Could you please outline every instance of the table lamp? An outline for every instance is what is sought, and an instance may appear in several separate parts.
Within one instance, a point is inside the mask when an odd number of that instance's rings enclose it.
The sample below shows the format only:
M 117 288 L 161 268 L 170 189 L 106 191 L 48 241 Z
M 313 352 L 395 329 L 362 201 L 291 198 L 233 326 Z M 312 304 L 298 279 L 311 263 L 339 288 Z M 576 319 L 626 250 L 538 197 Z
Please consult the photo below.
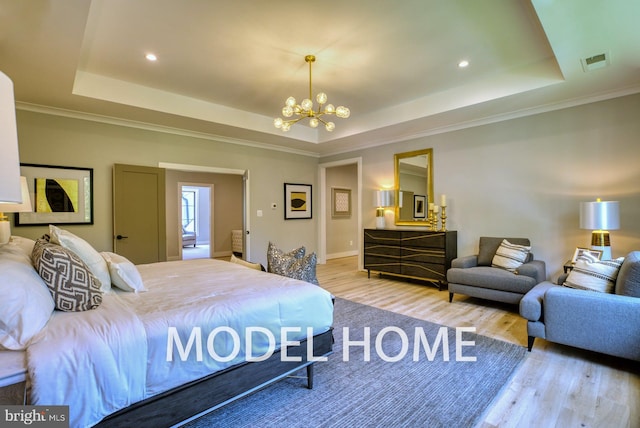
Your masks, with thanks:
M 10 78 L 0 71 L 0 204 L 17 204 L 22 203 L 21 187 L 20 182 L 19 158 L 13 84 Z M 9 221 L 0 221 L 0 243 L 7 243 L 10 236 Z M 9 236 L 5 237 L 6 232 Z
M 595 250 L 602 251 L 602 260 L 611 260 L 612 256 L 610 243 L 609 230 L 616 230 L 620 228 L 619 211 L 619 201 L 602 201 L 598 198 L 595 202 L 581 202 L 580 207 L 580 228 L 592 230 L 591 249 Z
M 27 184 L 26 177 L 20 177 L 22 201 L 21 203 L 0 203 L 0 244 L 6 244 L 9 240 L 11 236 L 11 229 L 9 220 L 5 213 L 26 212 L 32 212 L 32 207 Z
M 393 190 L 377 190 L 375 193 L 374 206 L 376 206 L 376 229 L 383 229 L 386 227 L 385 216 L 384 208 L 393 206 L 394 200 Z

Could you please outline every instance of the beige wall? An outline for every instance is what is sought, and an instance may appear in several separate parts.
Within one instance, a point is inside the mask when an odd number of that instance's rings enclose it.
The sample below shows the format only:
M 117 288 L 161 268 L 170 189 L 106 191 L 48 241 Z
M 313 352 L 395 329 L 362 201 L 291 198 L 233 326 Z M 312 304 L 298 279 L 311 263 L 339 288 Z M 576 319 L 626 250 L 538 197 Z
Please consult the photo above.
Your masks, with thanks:
M 578 228 L 578 202 L 597 199 L 621 201 L 621 229 L 611 233 L 614 257 L 640 247 L 640 169 L 637 165 L 640 153 L 640 95 L 634 95 L 425 137 L 320 159 L 322 163 L 362 156 L 363 207 L 368 207 L 375 189 L 393 185 L 393 154 L 430 147 L 434 148 L 434 173 L 436 202 L 442 193 L 449 195 L 448 227 L 458 231 L 459 255 L 470 254 L 476 250 L 479 236 L 526 236 L 531 238 L 536 256 L 546 261 L 549 278 L 555 278 L 576 247 L 589 245 L 589 232 Z M 101 251 L 112 247 L 111 202 L 111 170 L 114 162 L 153 166 L 166 162 L 250 170 L 250 192 L 251 260 L 266 263 L 266 248 L 270 239 L 285 250 L 300 245 L 315 251 L 317 238 L 317 159 L 303 156 L 190 137 L 23 111 L 17 111 L 21 162 L 94 168 L 95 222 L 94 226 L 68 226 L 69 230 L 86 238 Z M 314 184 L 314 215 L 312 220 L 283 220 L 283 186 L 285 182 Z M 47 230 L 43 227 L 14 227 L 14 234 L 36 238 Z M 375 209 L 363 209 L 363 227 L 375 227 Z M 329 242 L 342 231 L 330 231 Z M 279 204 L 276 210 L 269 208 L 272 202 Z M 262 210 L 264 215 L 257 218 L 256 210 Z
M 327 258 L 340 257 L 357 254 L 359 234 L 357 219 L 358 214 L 357 209 L 358 208 L 357 201 L 359 197 L 357 182 L 357 164 L 348 165 L 326 168 L 326 183 L 327 187 L 326 198 L 326 229 L 327 233 L 326 244 Z M 351 208 L 352 212 L 350 217 L 342 217 L 332 218 L 332 195 L 331 188 L 338 188 L 351 189 Z
M 313 220 L 284 221 L 283 207 L 284 193 L 283 184 L 287 182 L 312 184 L 316 190 L 318 159 L 280 151 L 267 150 L 188 136 L 108 124 L 91 121 L 19 110 L 17 114 L 20 161 L 26 163 L 94 168 L 94 225 L 78 226 L 66 226 L 67 229 L 86 239 L 99 251 L 112 250 L 112 168 L 115 163 L 155 166 L 162 162 L 248 170 L 250 178 L 250 191 L 251 259 L 266 264 L 266 251 L 269 239 L 283 248 L 293 248 L 302 244 L 315 252 L 317 239 L 316 214 Z M 36 238 L 46 232 L 47 227 L 13 227 L 13 234 Z M 264 216 L 256 217 L 256 210 L 263 210 Z M 270 208 L 272 202 L 278 203 L 276 211 Z M 314 190 L 314 198 L 319 193 Z
M 434 151 L 434 173 L 436 204 L 442 192 L 448 196 L 448 229 L 458 231 L 458 255 L 467 255 L 477 251 L 478 236 L 525 236 L 531 239 L 536 256 L 546 261 L 549 278 L 556 278 L 561 271 L 563 263 L 571 257 L 576 247 L 590 245 L 590 232 L 579 228 L 579 202 L 597 199 L 618 200 L 621 204 L 621 230 L 611 232 L 613 256 L 621 256 L 634 249 L 640 249 L 640 145 L 640 94 L 421 138 L 410 141 L 324 158 L 320 162 L 329 162 L 361 156 L 363 160 L 363 208 L 373 198 L 373 190 L 393 183 L 393 154 L 432 147 Z M 375 211 L 363 209 L 363 227 L 375 227 Z
M 179 258 L 179 238 L 178 234 L 181 230 L 178 210 L 180 206 L 178 201 L 179 189 L 178 183 L 193 185 L 212 185 L 213 210 L 212 215 L 214 242 L 211 247 L 213 256 L 226 255 L 231 254 L 231 229 L 243 229 L 243 180 L 241 175 L 207 173 L 166 170 L 167 233 L 167 260 L 174 260 Z

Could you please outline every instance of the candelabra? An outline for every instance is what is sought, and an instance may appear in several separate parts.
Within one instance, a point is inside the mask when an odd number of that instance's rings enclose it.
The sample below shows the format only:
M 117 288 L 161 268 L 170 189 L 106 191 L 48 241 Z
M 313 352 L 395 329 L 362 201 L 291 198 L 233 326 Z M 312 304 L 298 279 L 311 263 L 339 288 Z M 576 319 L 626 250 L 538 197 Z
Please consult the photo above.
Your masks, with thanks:
M 447 219 L 446 210 L 446 206 L 442 206 L 441 209 L 441 227 L 440 231 L 445 232 L 446 232 L 446 217 Z

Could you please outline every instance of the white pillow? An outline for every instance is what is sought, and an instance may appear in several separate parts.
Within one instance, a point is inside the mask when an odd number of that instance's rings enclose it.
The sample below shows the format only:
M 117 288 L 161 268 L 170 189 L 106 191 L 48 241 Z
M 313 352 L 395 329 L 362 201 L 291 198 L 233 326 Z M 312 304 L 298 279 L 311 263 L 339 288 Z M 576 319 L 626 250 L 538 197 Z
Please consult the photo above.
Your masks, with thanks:
M 17 236 L 11 236 L 10 243 L 9 241 L 8 245 L 12 245 L 19 249 L 22 253 L 26 255 L 30 258 L 35 244 L 34 240 L 28 238 Z
M 44 282 L 35 270 L 30 259 L 19 246 L 10 244 L 0 245 L 0 349 L 24 350 L 29 342 L 47 323 L 54 309 L 54 301 Z
M 125 291 L 134 292 L 143 292 L 148 290 L 144 286 L 141 276 L 135 265 L 123 256 L 110 252 L 102 252 L 100 253 L 106 262 L 109 270 L 112 284 Z
M 563 284 L 566 287 L 606 293 L 613 293 L 618 273 L 624 260 L 624 256 L 617 259 L 592 262 L 579 258 Z
M 232 254 L 230 260 L 231 264 L 232 263 L 238 264 L 255 270 L 262 270 L 262 268 L 260 264 L 259 263 L 255 263 L 249 262 L 239 258 Z
M 68 231 L 59 228 L 50 224 L 50 242 L 56 244 L 60 245 L 78 256 L 87 266 L 93 275 L 100 281 L 101 285 L 100 289 L 103 293 L 111 290 L 111 280 L 109 270 L 103 257 L 88 242 Z
M 497 250 L 492 260 L 492 267 L 498 267 L 515 273 L 517 268 L 521 266 L 526 260 L 532 247 L 529 246 L 512 244 L 508 240 L 504 239 Z

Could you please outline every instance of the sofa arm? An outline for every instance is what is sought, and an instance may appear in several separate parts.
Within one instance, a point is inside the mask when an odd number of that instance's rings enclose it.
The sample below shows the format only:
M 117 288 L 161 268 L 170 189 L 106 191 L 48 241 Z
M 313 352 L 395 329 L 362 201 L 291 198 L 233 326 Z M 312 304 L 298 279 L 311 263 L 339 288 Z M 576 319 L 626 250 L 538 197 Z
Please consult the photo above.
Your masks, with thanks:
M 546 277 L 546 265 L 544 261 L 538 260 L 533 260 L 524 264 L 517 268 L 517 274 L 522 275 L 528 276 L 535 279 L 537 284 L 545 281 Z
M 545 295 L 549 289 L 558 286 L 549 281 L 545 281 L 538 284 L 534 287 L 520 300 L 519 309 L 520 315 L 530 321 L 541 321 L 543 314 L 543 303 Z
M 451 264 L 451 268 L 467 268 L 476 267 L 477 265 L 478 255 L 471 255 L 469 256 L 465 256 L 456 258 L 452 260 Z
M 553 287 L 546 292 L 544 299 L 544 313 L 547 336 L 548 340 L 640 361 L 640 298 L 560 287 Z

